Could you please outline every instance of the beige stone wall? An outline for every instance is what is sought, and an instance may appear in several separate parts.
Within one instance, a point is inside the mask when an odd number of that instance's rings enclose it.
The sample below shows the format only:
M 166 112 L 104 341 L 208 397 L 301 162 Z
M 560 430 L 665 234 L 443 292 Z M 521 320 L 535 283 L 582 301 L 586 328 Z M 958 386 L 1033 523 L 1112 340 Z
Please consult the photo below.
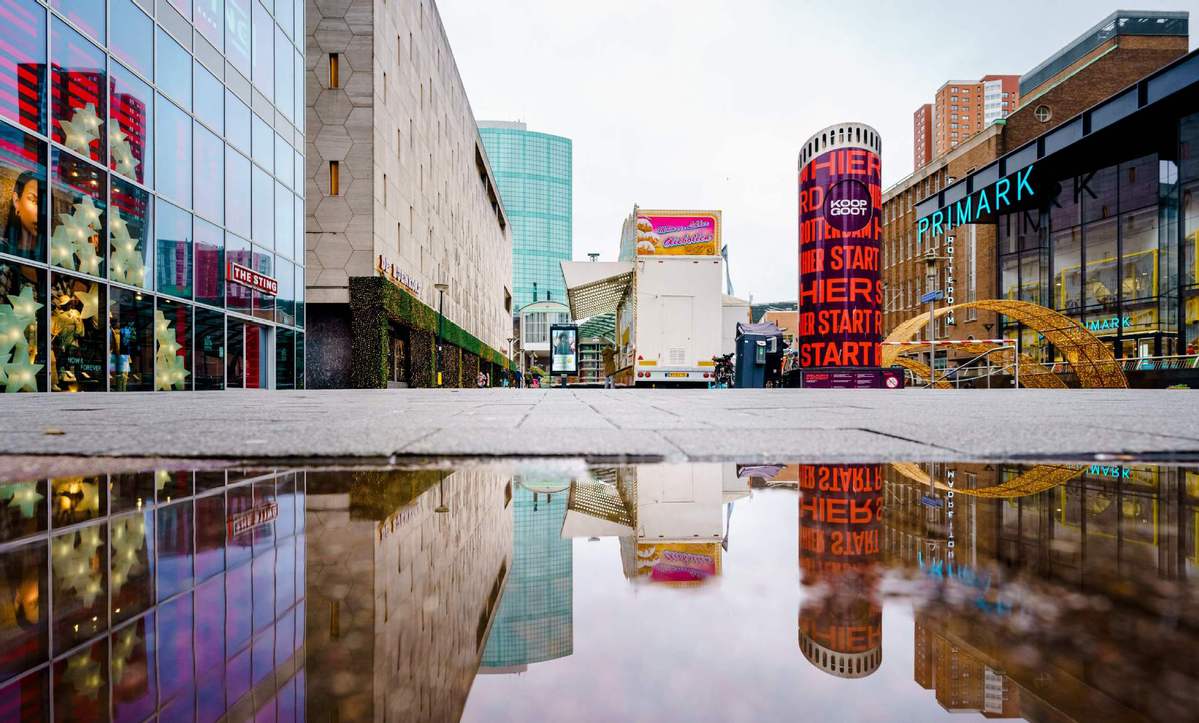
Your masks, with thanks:
M 510 316 L 504 304 L 511 285 L 511 237 L 472 111 L 433 0 L 311 0 L 308 7 L 307 86 L 306 279 L 309 303 L 347 303 L 348 277 L 375 275 L 375 259 L 381 254 L 420 281 L 419 299 L 435 309 L 438 301 L 434 283 L 450 283 L 445 300 L 446 316 L 493 348 L 502 350 L 509 334 Z M 330 196 L 329 161 L 339 161 L 340 195 Z M 330 88 L 329 53 L 339 53 L 339 88 Z
M 307 506 L 307 642 L 308 716 L 309 720 L 374 721 L 446 721 L 459 719 L 472 685 L 512 562 L 513 528 L 510 475 L 464 469 L 452 473 L 382 519 L 364 519 L 373 500 L 356 499 L 350 494 L 309 494 Z M 402 480 L 379 480 L 377 490 L 403 486 Z M 359 486 L 353 494 L 371 495 L 373 488 Z M 448 512 L 435 511 L 443 501 Z

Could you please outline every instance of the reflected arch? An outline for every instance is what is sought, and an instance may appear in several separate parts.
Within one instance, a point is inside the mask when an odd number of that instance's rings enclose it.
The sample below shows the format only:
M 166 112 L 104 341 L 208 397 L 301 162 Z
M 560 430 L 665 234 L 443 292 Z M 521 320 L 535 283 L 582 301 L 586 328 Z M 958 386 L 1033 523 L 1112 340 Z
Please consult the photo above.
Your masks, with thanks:
M 1037 465 L 1015 477 L 996 485 L 981 488 L 949 487 L 945 482 L 935 481 L 919 465 L 912 463 L 890 463 L 891 468 L 903 476 L 922 485 L 932 485 L 938 489 L 968 496 L 986 498 L 1018 498 L 1037 494 L 1064 484 L 1082 475 L 1085 470 L 1084 466 L 1043 464 Z
M 933 313 L 935 319 L 951 313 L 973 308 L 991 311 L 1007 316 L 1041 335 L 1058 349 L 1070 363 L 1082 388 L 1128 388 L 1127 380 L 1119 363 L 1108 346 L 1080 323 L 1062 314 L 1037 304 L 1016 300 L 995 299 L 958 304 L 937 309 Z M 928 322 L 928 315 L 922 315 L 908 319 L 896 326 L 886 339 L 889 343 L 911 341 Z M 896 364 L 901 350 L 895 346 L 883 346 L 882 367 Z M 1026 386 L 1034 386 L 1034 378 L 1047 387 L 1052 385 L 1042 377 L 1056 375 L 1038 373 L 1044 366 L 1037 363 L 1028 370 L 1034 374 Z M 1022 365 L 1027 363 L 1028 357 L 1021 356 Z

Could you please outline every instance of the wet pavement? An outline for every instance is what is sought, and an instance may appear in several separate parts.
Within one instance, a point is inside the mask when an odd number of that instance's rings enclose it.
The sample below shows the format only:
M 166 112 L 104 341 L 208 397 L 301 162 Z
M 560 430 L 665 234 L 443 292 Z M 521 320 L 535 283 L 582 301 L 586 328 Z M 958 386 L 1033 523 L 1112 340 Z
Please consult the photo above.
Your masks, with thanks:
M 835 464 L 627 463 L 599 465 L 562 459 L 482 463 L 449 461 L 403 466 L 286 467 L 157 462 L 155 469 L 75 469 L 72 476 L 9 476 L 0 481 L 0 720 L 224 720 L 289 721 L 930 720 L 987 717 L 1053 721 L 1180 720 L 1192 718 L 1199 702 L 1199 467 L 1126 461 L 1061 464 L 904 462 Z

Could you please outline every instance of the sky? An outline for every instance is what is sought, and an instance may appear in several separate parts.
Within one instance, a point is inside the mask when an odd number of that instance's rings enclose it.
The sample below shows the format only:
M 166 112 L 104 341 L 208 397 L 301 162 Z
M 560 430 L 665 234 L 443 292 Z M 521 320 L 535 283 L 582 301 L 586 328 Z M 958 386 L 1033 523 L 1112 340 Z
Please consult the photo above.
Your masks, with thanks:
M 793 300 L 797 297 L 797 152 L 812 133 L 836 122 L 855 121 L 872 125 L 882 136 L 884 185 L 889 185 L 912 172 L 912 113 L 948 79 L 976 79 L 986 74 L 1024 74 L 1118 8 L 1190 10 L 1192 51 L 1199 35 L 1199 0 L 1131 0 L 1118 6 L 1092 0 L 1011 0 L 990 2 L 751 0 L 610 0 L 605 3 L 552 0 L 438 0 L 438 7 L 477 120 L 522 120 L 533 130 L 565 136 L 573 140 L 573 251 L 577 261 L 596 251 L 604 261 L 616 260 L 621 224 L 634 208 L 721 209 L 735 295 L 756 301 Z

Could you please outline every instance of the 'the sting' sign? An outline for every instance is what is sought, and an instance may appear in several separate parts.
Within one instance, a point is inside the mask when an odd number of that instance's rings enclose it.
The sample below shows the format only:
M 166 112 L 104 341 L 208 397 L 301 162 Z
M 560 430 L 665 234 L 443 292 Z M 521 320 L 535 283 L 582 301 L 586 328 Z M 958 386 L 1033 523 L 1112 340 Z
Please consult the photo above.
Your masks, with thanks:
M 274 278 L 260 273 L 230 260 L 227 265 L 227 277 L 229 281 L 242 285 L 272 296 L 276 296 L 278 292 L 278 281 Z

